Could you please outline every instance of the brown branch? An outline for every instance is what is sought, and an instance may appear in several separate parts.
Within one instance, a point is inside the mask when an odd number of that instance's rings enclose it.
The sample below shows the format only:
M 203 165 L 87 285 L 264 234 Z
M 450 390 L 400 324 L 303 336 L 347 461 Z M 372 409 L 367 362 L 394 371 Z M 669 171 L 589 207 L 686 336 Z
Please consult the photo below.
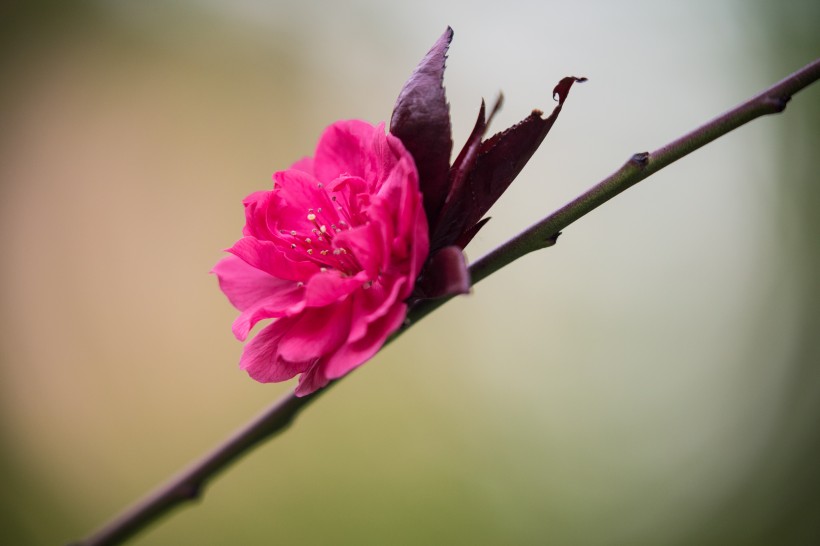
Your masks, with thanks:
M 682 137 L 650 153 L 636 153 L 617 171 L 574 200 L 483 257 L 470 267 L 473 285 L 529 252 L 554 245 L 560 231 L 599 206 L 637 183 L 677 160 L 720 137 L 761 116 L 782 112 L 793 95 L 820 78 L 820 58 L 756 96 Z M 329 385 L 323 389 L 303 398 L 288 394 L 210 453 L 87 538 L 74 544 L 78 546 L 101 546 L 121 543 L 177 506 L 200 495 L 208 480 L 250 451 L 252 447 L 286 429 L 300 411 L 329 389 Z M 391 340 L 405 331 L 413 324 L 447 301 L 439 299 L 421 302 L 412 309 L 404 326 Z

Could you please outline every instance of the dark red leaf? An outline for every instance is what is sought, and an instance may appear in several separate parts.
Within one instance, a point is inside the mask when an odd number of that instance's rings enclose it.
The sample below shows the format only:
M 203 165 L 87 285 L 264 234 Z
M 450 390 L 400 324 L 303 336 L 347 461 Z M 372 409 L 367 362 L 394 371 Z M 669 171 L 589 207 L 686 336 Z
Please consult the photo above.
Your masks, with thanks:
M 553 98 L 559 102 L 559 106 L 562 105 L 566 98 L 572 85 L 576 82 L 583 82 L 587 81 L 587 77 L 576 77 L 565 77 L 556 85 L 553 91 Z
M 461 233 L 461 234 L 455 244 L 459 247 L 463 249 L 470 243 L 475 236 L 480 230 L 490 219 L 490 217 L 485 217 L 477 223 L 465 231 Z
M 474 168 L 468 180 L 468 184 L 472 199 L 472 205 L 468 211 L 465 226 L 471 226 L 478 222 L 515 179 L 544 139 L 559 115 L 572 83 L 585 80 L 585 78 L 568 77 L 561 80 L 554 90 L 554 94 L 558 95 L 559 103 L 548 118 L 542 118 L 543 113 L 536 109 L 527 118 L 508 129 L 495 135 L 481 144 Z
M 466 180 L 477 156 L 478 150 L 484 135 L 486 131 L 487 125 L 485 118 L 485 102 L 482 100 L 477 120 L 471 133 L 461 151 L 454 162 L 449 172 L 449 192 L 445 201 L 445 205 L 452 200 L 458 193 L 460 188 Z
M 463 233 L 467 225 L 467 214 L 472 205 L 472 197 L 469 191 L 469 186 L 465 183 L 475 165 L 480 145 L 490 123 L 503 104 L 503 93 L 499 95 L 488 116 L 485 121 L 485 105 L 483 99 L 475 126 L 449 172 L 449 179 L 450 189 L 439 216 L 435 221 L 431 221 L 431 250 L 450 245 L 454 243 L 463 248 L 480 228 L 476 229 L 468 236 Z
M 478 151 L 487 128 L 485 117 L 485 105 L 482 99 L 479 113 L 475 125 L 464 146 L 449 171 L 448 181 L 449 191 L 437 218 L 430 220 L 430 233 L 431 251 L 454 243 L 466 226 L 466 217 L 464 207 L 470 204 L 465 202 L 465 198 L 469 200 L 467 181 L 478 155 Z
M 420 283 L 421 292 L 420 297 L 423 299 L 438 298 L 453 295 L 469 293 L 471 284 L 470 276 L 466 261 L 461 248 L 454 246 L 447 246 L 433 254 L 427 265 Z
M 419 173 L 419 180 L 424 199 L 424 207 L 429 219 L 437 218 L 448 191 L 448 174 L 452 143 L 449 109 L 443 85 L 443 78 L 447 51 L 454 33 L 449 26 L 410 76 L 399 95 L 390 121 L 390 132 L 401 140 L 414 159 Z

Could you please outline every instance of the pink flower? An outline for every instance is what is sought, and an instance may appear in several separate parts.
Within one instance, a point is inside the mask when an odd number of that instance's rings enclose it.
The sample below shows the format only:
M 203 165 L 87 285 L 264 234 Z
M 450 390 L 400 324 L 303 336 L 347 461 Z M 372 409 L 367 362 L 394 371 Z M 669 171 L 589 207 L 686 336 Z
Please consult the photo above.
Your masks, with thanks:
M 390 133 L 360 121 L 339 122 L 326 129 L 313 158 L 299 161 L 289 170 L 274 174 L 274 190 L 254 193 L 245 199 L 246 223 L 243 236 L 214 268 L 222 290 L 241 313 L 232 326 L 236 337 L 244 341 L 257 321 L 271 318 L 275 320 L 246 345 L 239 365 L 260 382 L 281 382 L 300 374 L 296 395 L 310 394 L 370 359 L 403 322 L 410 307 L 424 299 L 448 297 L 470 292 L 471 280 L 463 249 L 490 218 L 484 216 L 521 171 L 554 124 L 573 83 L 586 78 L 566 77 L 552 90 L 559 103 L 547 118 L 537 109 L 519 123 L 485 140 L 489 123 L 500 106 L 501 97 L 487 117 L 483 100 L 474 129 L 451 165 L 452 143 L 449 109 L 443 85 L 446 54 L 454 32 L 448 27 L 411 75 L 400 92 L 390 122 Z
M 341 377 L 371 358 L 405 319 L 408 299 L 429 251 L 428 229 L 414 161 L 399 139 L 385 133 L 384 124 L 375 127 L 362 121 L 345 121 L 332 124 L 322 135 L 314 157 L 298 161 L 291 169 L 275 173 L 273 190 L 253 193 L 244 200 L 246 221 L 242 236 L 213 270 L 230 302 L 242 312 L 232 326 L 235 337 L 244 341 L 258 320 L 276 319 L 246 344 L 239 365 L 259 382 L 280 382 L 300 374 L 296 395 L 307 395 Z

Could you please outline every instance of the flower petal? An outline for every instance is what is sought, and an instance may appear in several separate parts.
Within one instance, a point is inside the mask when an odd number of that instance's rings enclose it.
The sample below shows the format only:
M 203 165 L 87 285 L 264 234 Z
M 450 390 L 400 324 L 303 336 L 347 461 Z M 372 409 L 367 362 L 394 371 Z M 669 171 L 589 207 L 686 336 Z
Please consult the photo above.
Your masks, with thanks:
M 345 375 L 368 360 L 377 353 L 390 335 L 400 327 L 406 315 L 407 306 L 402 303 L 394 305 L 383 317 L 370 325 L 366 335 L 358 341 L 344 344 L 324 361 L 322 366 L 324 376 L 330 379 L 336 379 Z
M 359 120 L 348 120 L 335 123 L 326 129 L 321 138 L 317 147 L 314 162 L 314 172 L 320 182 L 329 183 L 341 175 L 347 175 L 367 179 L 373 168 L 373 157 L 372 145 L 374 137 L 378 137 L 379 133 L 384 136 L 384 130 Z
M 264 383 L 285 381 L 308 369 L 310 362 L 291 362 L 285 361 L 279 357 L 279 344 L 282 338 L 286 334 L 293 324 L 295 319 L 285 318 L 278 320 L 261 330 L 250 342 L 245 345 L 240 361 L 240 368 L 244 370 L 255 380 Z
M 345 249 L 354 256 L 371 280 L 379 275 L 383 259 L 387 251 L 382 231 L 382 226 L 375 221 L 370 223 L 356 227 L 338 234 L 334 241 L 334 246 Z
M 220 287 L 232 304 L 242 312 L 233 324 L 233 333 L 239 340 L 244 340 L 255 324 L 260 320 L 282 316 L 298 312 L 304 304 L 304 289 L 294 282 L 277 278 L 251 266 L 235 256 L 231 255 L 220 260 L 212 270 L 217 276 Z
M 243 201 L 245 209 L 246 224 L 243 230 L 243 235 L 248 236 L 252 236 L 261 239 L 271 239 L 273 234 L 268 223 L 268 213 L 273 192 L 269 191 L 257 191 L 247 196 Z
M 294 319 L 293 324 L 279 342 L 279 356 L 283 359 L 296 362 L 307 361 L 318 358 L 337 349 L 346 339 L 350 330 L 351 312 L 351 302 L 347 300 L 333 305 L 317 308 L 311 308 L 307 309 Z
M 300 170 L 293 169 L 285 171 L 280 171 L 274 174 L 275 187 L 272 205 L 270 211 L 273 217 L 269 222 L 276 237 L 281 229 L 287 232 L 293 230 L 305 234 L 310 234 L 317 224 L 309 219 L 309 214 L 314 214 L 314 219 L 329 225 L 339 222 L 339 217 L 337 209 L 326 189 L 312 174 Z
M 294 282 L 274 277 L 267 273 L 249 265 L 244 261 L 233 255 L 230 255 L 221 259 L 210 272 L 217 276 L 220 288 L 225 294 L 233 306 L 241 311 L 247 309 L 262 299 L 287 292 L 295 286 Z
M 232 326 L 232 331 L 237 339 L 241 341 L 245 340 L 257 322 L 270 318 L 276 318 L 295 315 L 303 309 L 305 305 L 305 301 L 302 297 L 303 289 L 298 288 L 288 295 L 288 299 L 292 298 L 293 302 L 288 305 L 283 305 L 281 301 L 282 297 L 270 297 L 259 301 L 241 313 L 234 322 Z
M 298 383 L 294 393 L 298 397 L 302 397 L 310 394 L 326 386 L 331 381 L 322 372 L 321 360 L 313 363 L 307 370 L 300 375 Z
M 399 301 L 404 288 L 409 284 L 403 276 L 393 279 L 374 283 L 369 289 L 356 292 L 353 302 L 352 318 L 348 342 L 355 342 L 361 339 L 367 334 L 370 324 L 382 317 Z
M 305 297 L 306 305 L 311 308 L 323 306 L 332 304 L 347 296 L 352 292 L 363 285 L 368 279 L 367 273 L 361 271 L 352 277 L 347 277 L 337 270 L 333 270 L 318 274 L 310 278 L 306 285 Z
M 290 258 L 273 242 L 265 240 L 260 240 L 253 237 L 242 237 L 228 251 L 253 267 L 280 279 L 295 281 L 300 281 L 308 278 L 319 271 L 319 266 L 311 261 L 297 261 Z

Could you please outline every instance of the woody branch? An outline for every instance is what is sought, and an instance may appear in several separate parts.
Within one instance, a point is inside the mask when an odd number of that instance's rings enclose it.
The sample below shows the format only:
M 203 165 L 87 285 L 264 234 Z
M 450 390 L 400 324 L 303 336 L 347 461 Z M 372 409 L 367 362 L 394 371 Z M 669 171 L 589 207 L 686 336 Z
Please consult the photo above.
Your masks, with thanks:
M 782 112 L 793 95 L 820 79 L 820 58 L 752 98 L 678 139 L 652 152 L 636 153 L 619 169 L 581 195 L 475 262 L 470 268 L 472 283 L 477 283 L 526 254 L 553 245 L 561 231 L 602 204 L 670 164 L 722 136 L 753 120 L 766 115 Z M 79 546 L 101 546 L 121 543 L 184 502 L 199 497 L 208 481 L 259 444 L 287 428 L 299 412 L 329 389 L 332 383 L 323 389 L 301 398 L 288 394 L 208 454 L 88 537 L 72 544 Z M 446 302 L 449 298 L 418 302 L 409 313 L 405 325 L 391 339 L 395 338 L 419 320 Z

